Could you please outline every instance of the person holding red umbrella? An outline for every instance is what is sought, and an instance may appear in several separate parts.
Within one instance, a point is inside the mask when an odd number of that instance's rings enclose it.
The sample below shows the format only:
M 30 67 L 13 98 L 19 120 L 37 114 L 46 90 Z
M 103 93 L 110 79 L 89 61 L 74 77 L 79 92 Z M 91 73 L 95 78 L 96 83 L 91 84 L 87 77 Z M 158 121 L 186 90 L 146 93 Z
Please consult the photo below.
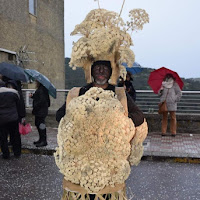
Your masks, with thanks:
M 176 72 L 164 67 L 162 67 L 158 69 L 153 71 L 150 75 L 148 81 L 148 83 L 155 93 L 159 95 L 160 97 L 160 102 L 164 102 L 166 99 L 167 108 L 167 112 L 163 112 L 162 115 L 163 115 L 162 120 L 162 135 L 164 136 L 166 135 L 167 127 L 167 123 L 168 113 L 169 112 L 171 118 L 170 123 L 170 129 L 172 136 L 176 136 L 176 118 L 177 102 L 181 100 L 180 99 L 182 95 L 181 90 L 183 89 L 184 83 Z
M 176 82 L 176 78 L 170 73 L 167 73 L 162 83 L 161 87 L 158 92 L 158 93 L 160 96 L 160 102 L 164 102 L 166 100 L 167 107 L 167 111 L 162 113 L 162 136 L 164 136 L 166 135 L 168 119 L 168 111 L 170 115 L 170 131 L 172 136 L 175 136 L 176 134 L 176 118 L 177 102 L 181 100 L 180 99 L 182 95 L 181 90 L 179 86 Z

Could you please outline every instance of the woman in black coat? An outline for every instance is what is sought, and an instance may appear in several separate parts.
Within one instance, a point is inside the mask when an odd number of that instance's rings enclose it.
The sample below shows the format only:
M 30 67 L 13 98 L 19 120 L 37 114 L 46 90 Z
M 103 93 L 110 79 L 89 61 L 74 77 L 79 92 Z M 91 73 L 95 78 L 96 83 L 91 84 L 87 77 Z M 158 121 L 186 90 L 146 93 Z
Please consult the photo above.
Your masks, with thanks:
M 33 98 L 33 109 L 32 114 L 35 115 L 35 125 L 37 128 L 39 135 L 39 140 L 34 142 L 34 143 L 36 146 L 37 147 L 46 146 L 47 144 L 46 134 L 46 130 L 45 119 L 48 114 L 48 107 L 50 107 L 50 100 L 49 96 L 48 91 L 42 84 L 37 81 L 36 82 L 36 86 L 37 88 L 34 94 L 30 96 Z

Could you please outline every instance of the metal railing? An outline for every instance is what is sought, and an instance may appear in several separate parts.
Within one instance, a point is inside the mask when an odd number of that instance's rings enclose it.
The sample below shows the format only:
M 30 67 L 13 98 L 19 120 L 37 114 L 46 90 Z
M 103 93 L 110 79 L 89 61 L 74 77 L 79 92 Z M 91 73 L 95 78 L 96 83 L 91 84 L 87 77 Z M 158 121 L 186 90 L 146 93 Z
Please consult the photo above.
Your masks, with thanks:
M 182 97 L 180 101 L 178 104 L 177 113 L 181 113 L 196 114 L 200 115 L 200 91 L 182 91 Z M 154 113 L 158 111 L 159 96 L 156 94 L 151 90 L 136 90 L 136 103 L 140 108 L 143 112 L 148 113 Z M 32 105 L 32 100 L 33 99 L 29 98 L 29 94 L 35 91 L 34 89 L 23 89 L 26 107 L 31 107 Z M 64 93 L 66 94 L 66 96 L 70 89 L 57 89 L 57 94 L 61 93 L 63 94 Z
M 177 113 L 199 114 L 200 114 L 200 91 L 182 91 L 182 96 L 180 102 L 178 102 L 177 107 Z M 158 110 L 158 104 L 160 99 L 158 95 L 152 92 L 154 91 L 151 90 L 139 90 L 135 91 L 137 92 L 136 104 L 141 108 L 143 112 L 152 113 L 157 112 Z
M 34 93 L 35 91 L 35 89 L 22 89 L 24 99 L 26 108 L 28 108 L 32 107 L 33 100 L 31 100 L 33 99 L 29 97 L 30 93 Z M 64 92 L 66 96 L 67 94 L 70 90 L 71 89 L 58 89 L 56 90 L 57 92 L 57 96 L 61 93 L 63 94 Z M 66 99 L 63 99 L 63 103 L 65 100 Z

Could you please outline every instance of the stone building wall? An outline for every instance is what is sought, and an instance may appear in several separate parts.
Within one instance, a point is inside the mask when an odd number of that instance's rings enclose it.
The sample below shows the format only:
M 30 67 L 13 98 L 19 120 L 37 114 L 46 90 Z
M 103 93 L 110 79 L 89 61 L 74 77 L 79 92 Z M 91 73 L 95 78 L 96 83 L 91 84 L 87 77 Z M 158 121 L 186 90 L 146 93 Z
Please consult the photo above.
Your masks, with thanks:
M 33 52 L 35 53 L 20 54 L 26 59 L 28 54 L 28 61 L 23 61 L 24 68 L 35 69 L 47 76 L 57 89 L 65 88 L 64 51 L 64 0 L 53 1 L 49 0 L 37 0 L 36 16 L 29 13 L 29 0 L 0 0 L 0 49 L 4 49 L 15 52 L 19 51 L 21 47 L 25 47 L 24 49 L 28 52 Z M 56 108 L 60 106 L 64 100 L 64 96 L 63 98 L 60 94 L 56 100 L 51 99 L 52 101 L 52 108 Z M 0 51 L 0 62 L 7 61 L 6 59 L 5 52 Z M 32 87 L 32 84 L 27 87 Z

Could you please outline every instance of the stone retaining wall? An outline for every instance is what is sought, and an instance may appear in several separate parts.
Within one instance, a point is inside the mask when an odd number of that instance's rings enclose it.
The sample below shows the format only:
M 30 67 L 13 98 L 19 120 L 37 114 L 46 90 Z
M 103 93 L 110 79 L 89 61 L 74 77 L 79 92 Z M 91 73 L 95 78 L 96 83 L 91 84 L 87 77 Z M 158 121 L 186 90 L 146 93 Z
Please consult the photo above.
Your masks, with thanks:
M 177 114 L 177 133 L 191 133 L 193 134 L 200 133 L 200 115 L 194 115 L 190 114 L 183 115 L 185 114 Z M 149 132 L 161 132 L 161 121 L 162 117 L 160 115 L 156 114 L 144 114 L 148 124 L 149 130 Z M 58 127 L 58 124 L 55 118 L 55 113 L 56 111 L 51 110 L 50 109 L 49 114 L 46 119 L 46 126 L 49 127 Z M 26 118 L 27 122 L 30 122 L 33 126 L 34 124 L 34 117 L 31 113 L 31 109 L 27 109 L 27 114 Z M 169 127 L 168 128 L 168 133 L 169 131 Z M 169 122 L 170 123 L 169 121 L 168 126 L 169 126 Z
M 200 133 L 200 115 L 184 114 L 177 114 L 177 133 Z M 157 114 L 145 114 L 146 119 L 147 119 L 149 130 L 149 132 L 160 132 L 161 134 L 161 124 L 162 116 Z M 169 129 L 170 121 L 168 118 L 168 131 L 169 133 Z

